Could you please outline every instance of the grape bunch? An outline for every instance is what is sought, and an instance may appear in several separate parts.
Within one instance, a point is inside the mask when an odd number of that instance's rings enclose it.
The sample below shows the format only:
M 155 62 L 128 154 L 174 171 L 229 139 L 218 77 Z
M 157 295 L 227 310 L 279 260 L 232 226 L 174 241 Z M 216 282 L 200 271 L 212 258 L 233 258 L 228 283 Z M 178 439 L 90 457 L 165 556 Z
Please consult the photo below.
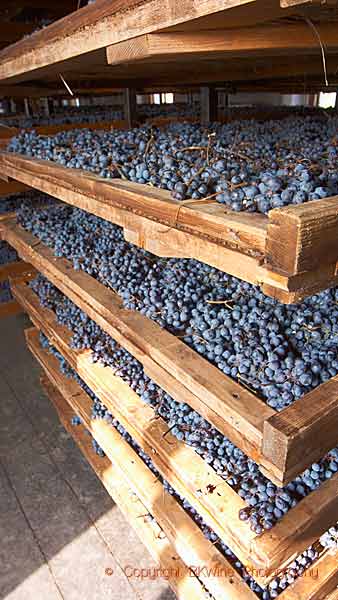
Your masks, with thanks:
M 58 358 L 62 372 L 75 379 L 82 388 L 86 391 L 93 401 L 93 418 L 99 418 L 107 420 L 120 434 L 123 438 L 136 452 L 147 466 L 161 482 L 165 491 L 174 497 L 200 528 L 207 540 L 215 545 L 237 571 L 250 588 L 262 600 L 270 600 L 274 599 L 300 576 L 312 565 L 319 555 L 317 548 L 311 546 L 296 558 L 265 588 L 258 585 L 250 573 L 231 550 L 204 521 L 203 519 L 187 500 L 178 494 L 167 481 L 163 478 L 154 465 L 151 459 L 140 447 L 120 423 L 108 411 L 96 396 L 66 362 L 62 356 L 50 343 L 44 335 L 40 334 L 41 345 Z M 104 452 L 94 438 L 92 438 L 94 451 L 100 456 L 105 456 Z M 76 426 L 81 423 L 80 417 L 73 417 L 72 422 Z M 102 404 L 102 410 L 97 414 L 95 406 Z
M 75 269 L 82 270 L 119 294 L 126 308 L 140 312 L 175 335 L 228 376 L 247 387 L 257 394 L 270 406 L 278 411 L 288 406 L 311 390 L 338 374 L 338 288 L 325 291 L 306 299 L 300 305 L 282 305 L 262 293 L 260 289 L 195 260 L 183 259 L 160 259 L 124 240 L 121 228 L 78 209 L 65 206 L 42 211 L 32 210 L 28 204 L 18 212 L 18 222 L 45 244 L 52 248 L 56 256 L 71 260 Z
M 319 113 L 315 116 L 292 116 L 288 118 L 263 122 L 255 121 L 235 121 L 226 124 L 214 123 L 205 128 L 197 124 L 176 122 L 163 129 L 146 126 L 129 130 L 95 131 L 84 129 L 61 132 L 54 136 L 40 136 L 33 132 L 21 132 L 11 140 L 7 150 L 55 162 L 65 167 L 80 169 L 97 174 L 105 178 L 119 178 L 168 190 L 175 200 L 199 199 L 211 196 L 234 211 L 256 212 L 266 214 L 271 209 L 329 197 L 338 194 L 337 152 L 337 132 L 338 116 Z
M 286 486 L 279 488 L 266 478 L 260 471 L 259 466 L 195 411 L 186 404 L 177 402 L 166 393 L 145 374 L 143 366 L 47 280 L 39 274 L 29 285 L 38 296 L 42 306 L 53 311 L 58 321 L 72 332 L 71 346 L 79 350 L 84 349 L 92 351 L 92 360 L 113 369 L 114 374 L 120 377 L 168 424 L 168 430 L 179 440 L 192 447 L 245 501 L 246 505 L 239 513 L 239 518 L 248 522 L 252 530 L 259 534 L 270 528 L 301 500 L 338 472 L 338 447 L 332 450 L 320 461 L 314 464 Z M 112 417 L 100 401 L 94 400 L 93 416 L 111 421 Z M 61 367 L 65 370 L 64 361 L 61 356 Z

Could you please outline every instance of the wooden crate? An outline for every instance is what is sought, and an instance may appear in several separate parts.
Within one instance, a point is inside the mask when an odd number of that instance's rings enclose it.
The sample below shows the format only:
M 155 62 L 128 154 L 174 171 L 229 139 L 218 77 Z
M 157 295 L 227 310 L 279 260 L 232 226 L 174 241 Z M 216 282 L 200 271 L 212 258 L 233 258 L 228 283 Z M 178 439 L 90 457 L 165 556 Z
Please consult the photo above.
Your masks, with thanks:
M 65 399 L 45 375 L 41 379 L 42 387 L 57 410 L 60 420 L 65 428 L 73 438 L 98 477 L 114 501 L 137 534 L 153 558 L 162 570 L 168 574 L 168 582 L 177 596 L 181 600 L 189 600 L 193 598 L 200 600 L 207 600 L 208 596 L 197 578 L 188 573 L 188 568 L 182 561 L 167 537 L 163 535 L 162 530 L 158 524 L 150 519 L 150 514 L 145 506 L 128 484 L 121 470 L 117 469 L 107 457 L 102 458 L 96 455 L 92 447 L 87 428 L 82 425 L 75 426 L 71 424 L 71 420 L 75 415 L 74 411 Z
M 68 419 L 75 414 L 80 416 L 85 426 L 96 439 L 105 452 L 111 464 L 102 466 L 100 472 L 104 483 L 110 479 L 111 465 L 137 496 L 146 510 L 142 515 L 149 513 L 154 516 L 161 529 L 180 558 L 186 565 L 200 568 L 199 577 L 207 590 L 218 600 L 252 600 L 256 597 L 229 563 L 207 539 L 190 517 L 171 495 L 165 493 L 160 482 L 118 432 L 103 420 L 91 419 L 91 411 L 92 401 L 74 380 L 70 380 L 60 373 L 56 359 L 42 349 L 38 341 L 38 332 L 32 328 L 26 334 L 29 347 L 41 362 L 50 382 L 55 386 L 65 403 L 73 408 L 64 420 L 67 429 L 74 435 L 80 426 L 71 426 Z M 333 590 L 338 580 L 338 573 L 336 567 L 336 559 L 325 552 L 312 566 L 306 576 L 299 579 L 279 596 L 280 600 L 318 600 Z M 224 576 L 209 577 L 204 568 L 211 569 L 216 567 Z M 87 448 L 91 445 L 87 438 Z
M 172 199 L 168 191 L 121 180 L 110 181 L 78 169 L 69 169 L 48 161 L 43 161 L 12 153 L 1 153 L 0 158 L 1 172 L 8 176 L 94 214 L 123 227 L 126 240 L 159 256 L 197 259 L 239 278 L 260 286 L 264 293 L 285 303 L 297 302 L 310 295 L 338 284 L 337 262 L 338 258 L 338 197 L 271 210 L 268 216 L 260 214 L 236 213 L 227 209 L 213 198 L 180 202 Z
M 124 309 L 119 296 L 82 271 L 75 271 L 69 261 L 54 256 L 52 251 L 39 242 L 36 238 L 10 220 L 0 224 L 0 230 L 5 239 L 14 247 L 23 259 L 28 261 L 95 321 L 112 337 L 124 347 L 142 363 L 147 374 L 177 401 L 186 402 L 258 463 L 266 475 L 279 486 L 291 481 L 294 477 L 337 445 L 338 406 L 337 399 L 337 378 L 333 378 L 307 394 L 279 413 L 269 407 L 250 391 L 231 379 L 189 347 L 179 338 L 169 333 L 140 313 Z
M 18 283 L 13 291 L 22 304 L 36 327 L 45 334 L 72 367 L 151 458 L 162 475 L 181 495 L 185 497 L 221 539 L 231 548 L 244 564 L 256 569 L 255 577 L 259 583 L 265 584 L 272 579 L 275 570 L 283 567 L 315 541 L 337 520 L 338 500 L 338 474 L 304 499 L 270 530 L 259 536 L 250 530 L 249 525 L 239 519 L 238 512 L 247 505 L 230 486 L 191 448 L 170 434 L 167 423 L 157 415 L 153 409 L 139 398 L 120 377 L 114 375 L 113 370 L 91 362 L 91 351 L 76 351 L 70 348 L 71 333 L 66 328 L 57 324 L 54 313 L 48 309 L 43 309 L 30 289 L 23 290 Z M 39 346 L 36 333 L 35 344 L 29 342 L 29 346 L 44 367 L 46 355 Z M 54 364 L 56 373 L 59 365 L 54 357 L 49 357 Z

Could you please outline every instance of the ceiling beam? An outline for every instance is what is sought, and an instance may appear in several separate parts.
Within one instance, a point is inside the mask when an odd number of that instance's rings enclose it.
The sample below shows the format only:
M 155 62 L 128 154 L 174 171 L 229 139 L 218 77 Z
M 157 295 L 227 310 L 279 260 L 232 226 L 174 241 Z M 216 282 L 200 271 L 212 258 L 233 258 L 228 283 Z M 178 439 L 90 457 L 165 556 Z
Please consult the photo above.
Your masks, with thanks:
M 148 0 L 144 3 L 137 0 L 97 0 L 96 2 L 75 12 L 32 35 L 29 40 L 25 40 L 0 52 L 0 78 L 4 83 L 32 79 L 40 69 L 48 69 L 53 65 L 84 55 L 112 44 L 152 31 L 156 31 L 201 17 L 206 17 L 211 14 L 220 13 L 240 5 L 252 2 L 259 4 L 259 0 L 204 0 L 200 2 L 193 0 L 162 0 L 160 8 L 157 0 Z
M 109 46 L 106 51 L 108 63 L 112 65 L 127 64 L 144 60 L 158 62 L 167 60 L 171 58 L 178 59 L 185 57 L 186 59 L 225 58 L 242 54 L 254 53 L 255 55 L 270 52 L 276 54 L 280 52 L 291 54 L 296 50 L 309 52 L 320 53 L 320 47 L 318 39 L 311 27 L 306 23 L 298 23 L 292 24 L 282 21 L 278 24 L 241 28 L 218 31 L 205 31 L 165 33 L 154 33 L 141 36 Z M 324 46 L 327 50 L 338 49 L 337 21 L 330 23 L 321 23 L 316 26 Z

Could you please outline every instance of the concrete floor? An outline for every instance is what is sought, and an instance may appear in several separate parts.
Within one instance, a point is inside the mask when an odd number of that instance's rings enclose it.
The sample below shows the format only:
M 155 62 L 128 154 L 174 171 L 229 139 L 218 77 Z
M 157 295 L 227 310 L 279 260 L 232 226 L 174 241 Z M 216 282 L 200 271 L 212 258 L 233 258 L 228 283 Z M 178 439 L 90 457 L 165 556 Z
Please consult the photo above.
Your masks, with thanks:
M 124 566 L 147 567 L 155 564 L 95 475 L 70 437 L 59 423 L 55 410 L 41 390 L 39 384 L 39 367 L 24 345 L 23 330 L 29 320 L 23 315 L 0 320 L 0 600 L 80 600 L 175 600 L 165 581 L 143 581 L 127 578 L 123 570 Z M 114 570 L 112 576 L 105 573 L 106 568 Z

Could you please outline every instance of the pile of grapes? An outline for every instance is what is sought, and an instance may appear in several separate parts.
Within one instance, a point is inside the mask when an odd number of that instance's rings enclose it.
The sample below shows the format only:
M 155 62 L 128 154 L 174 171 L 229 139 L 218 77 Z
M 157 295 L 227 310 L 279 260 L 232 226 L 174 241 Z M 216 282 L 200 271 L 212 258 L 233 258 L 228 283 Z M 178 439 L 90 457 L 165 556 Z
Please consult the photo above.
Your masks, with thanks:
M 282 305 L 262 293 L 258 288 L 197 261 L 185 259 L 160 259 L 124 241 L 122 231 L 119 227 L 80 210 L 65 206 L 39 212 L 26 205 L 18 214 L 19 222 L 53 250 L 55 255 L 70 259 L 75 269 L 81 269 L 120 295 L 126 308 L 139 311 L 175 335 L 226 374 L 259 395 L 268 405 L 279 411 L 338 373 L 338 289 L 328 290 L 307 299 L 298 305 Z
M 108 132 L 83 130 L 63 132 L 51 137 L 39 136 L 34 132 L 21 133 L 10 142 L 8 150 L 55 162 L 66 167 L 88 170 L 105 178 L 121 178 L 169 190 L 175 200 L 199 199 L 211 196 L 232 210 L 265 213 L 271 209 L 328 197 L 338 193 L 337 148 L 336 141 L 338 116 L 319 115 L 308 117 L 294 116 L 277 121 L 236 121 L 223 125 L 215 123 L 203 128 L 197 124 L 175 123 L 162 130 L 146 127 L 129 130 L 113 130 Z
M 38 113 L 30 117 L 24 116 L 15 116 L 6 119 L 6 125 L 23 129 L 41 126 L 57 125 L 74 124 L 74 125 L 83 123 L 90 124 L 101 122 L 109 122 L 115 120 L 119 120 L 123 119 L 123 111 L 121 108 L 117 109 L 113 106 L 94 106 L 68 107 L 60 109 L 56 109 L 50 116 L 42 113 Z
M 252 530 L 259 534 L 269 529 L 303 498 L 319 487 L 325 481 L 338 472 L 338 448 L 334 449 L 290 483 L 283 488 L 279 488 L 262 475 L 257 464 L 248 457 L 187 404 L 177 402 L 166 393 L 145 374 L 142 365 L 60 292 L 46 279 L 40 275 L 29 284 L 38 296 L 43 307 L 53 310 L 59 323 L 71 330 L 73 335 L 71 345 L 74 349 L 91 349 L 93 361 L 112 368 L 114 373 L 123 379 L 139 396 L 142 400 L 153 407 L 156 414 L 163 418 L 168 424 L 168 429 L 179 441 L 183 441 L 190 446 L 245 500 L 247 507 L 240 511 L 239 518 L 248 522 Z M 94 415 L 103 418 L 107 417 L 106 410 L 100 401 L 94 400 Z
M 44 335 L 40 334 L 41 345 L 59 359 L 61 371 L 69 377 L 73 377 L 91 398 L 93 402 L 92 417 L 104 419 L 111 424 L 137 453 L 148 467 L 162 483 L 165 491 L 175 497 L 175 498 L 198 525 L 206 538 L 218 548 L 237 571 L 250 588 L 262 600 L 270 600 L 274 599 L 308 569 L 318 557 L 319 553 L 322 549 L 320 545 L 312 546 L 296 557 L 292 563 L 265 588 L 260 587 L 231 550 L 204 521 L 188 501 L 177 493 L 166 480 L 164 480 L 154 465 L 151 459 L 140 447 L 119 422 L 111 414 L 80 377 L 75 373 L 62 356 L 50 343 Z M 104 452 L 92 437 L 94 451 L 100 456 L 104 456 Z M 71 421 L 76 425 L 82 423 L 78 416 Z

